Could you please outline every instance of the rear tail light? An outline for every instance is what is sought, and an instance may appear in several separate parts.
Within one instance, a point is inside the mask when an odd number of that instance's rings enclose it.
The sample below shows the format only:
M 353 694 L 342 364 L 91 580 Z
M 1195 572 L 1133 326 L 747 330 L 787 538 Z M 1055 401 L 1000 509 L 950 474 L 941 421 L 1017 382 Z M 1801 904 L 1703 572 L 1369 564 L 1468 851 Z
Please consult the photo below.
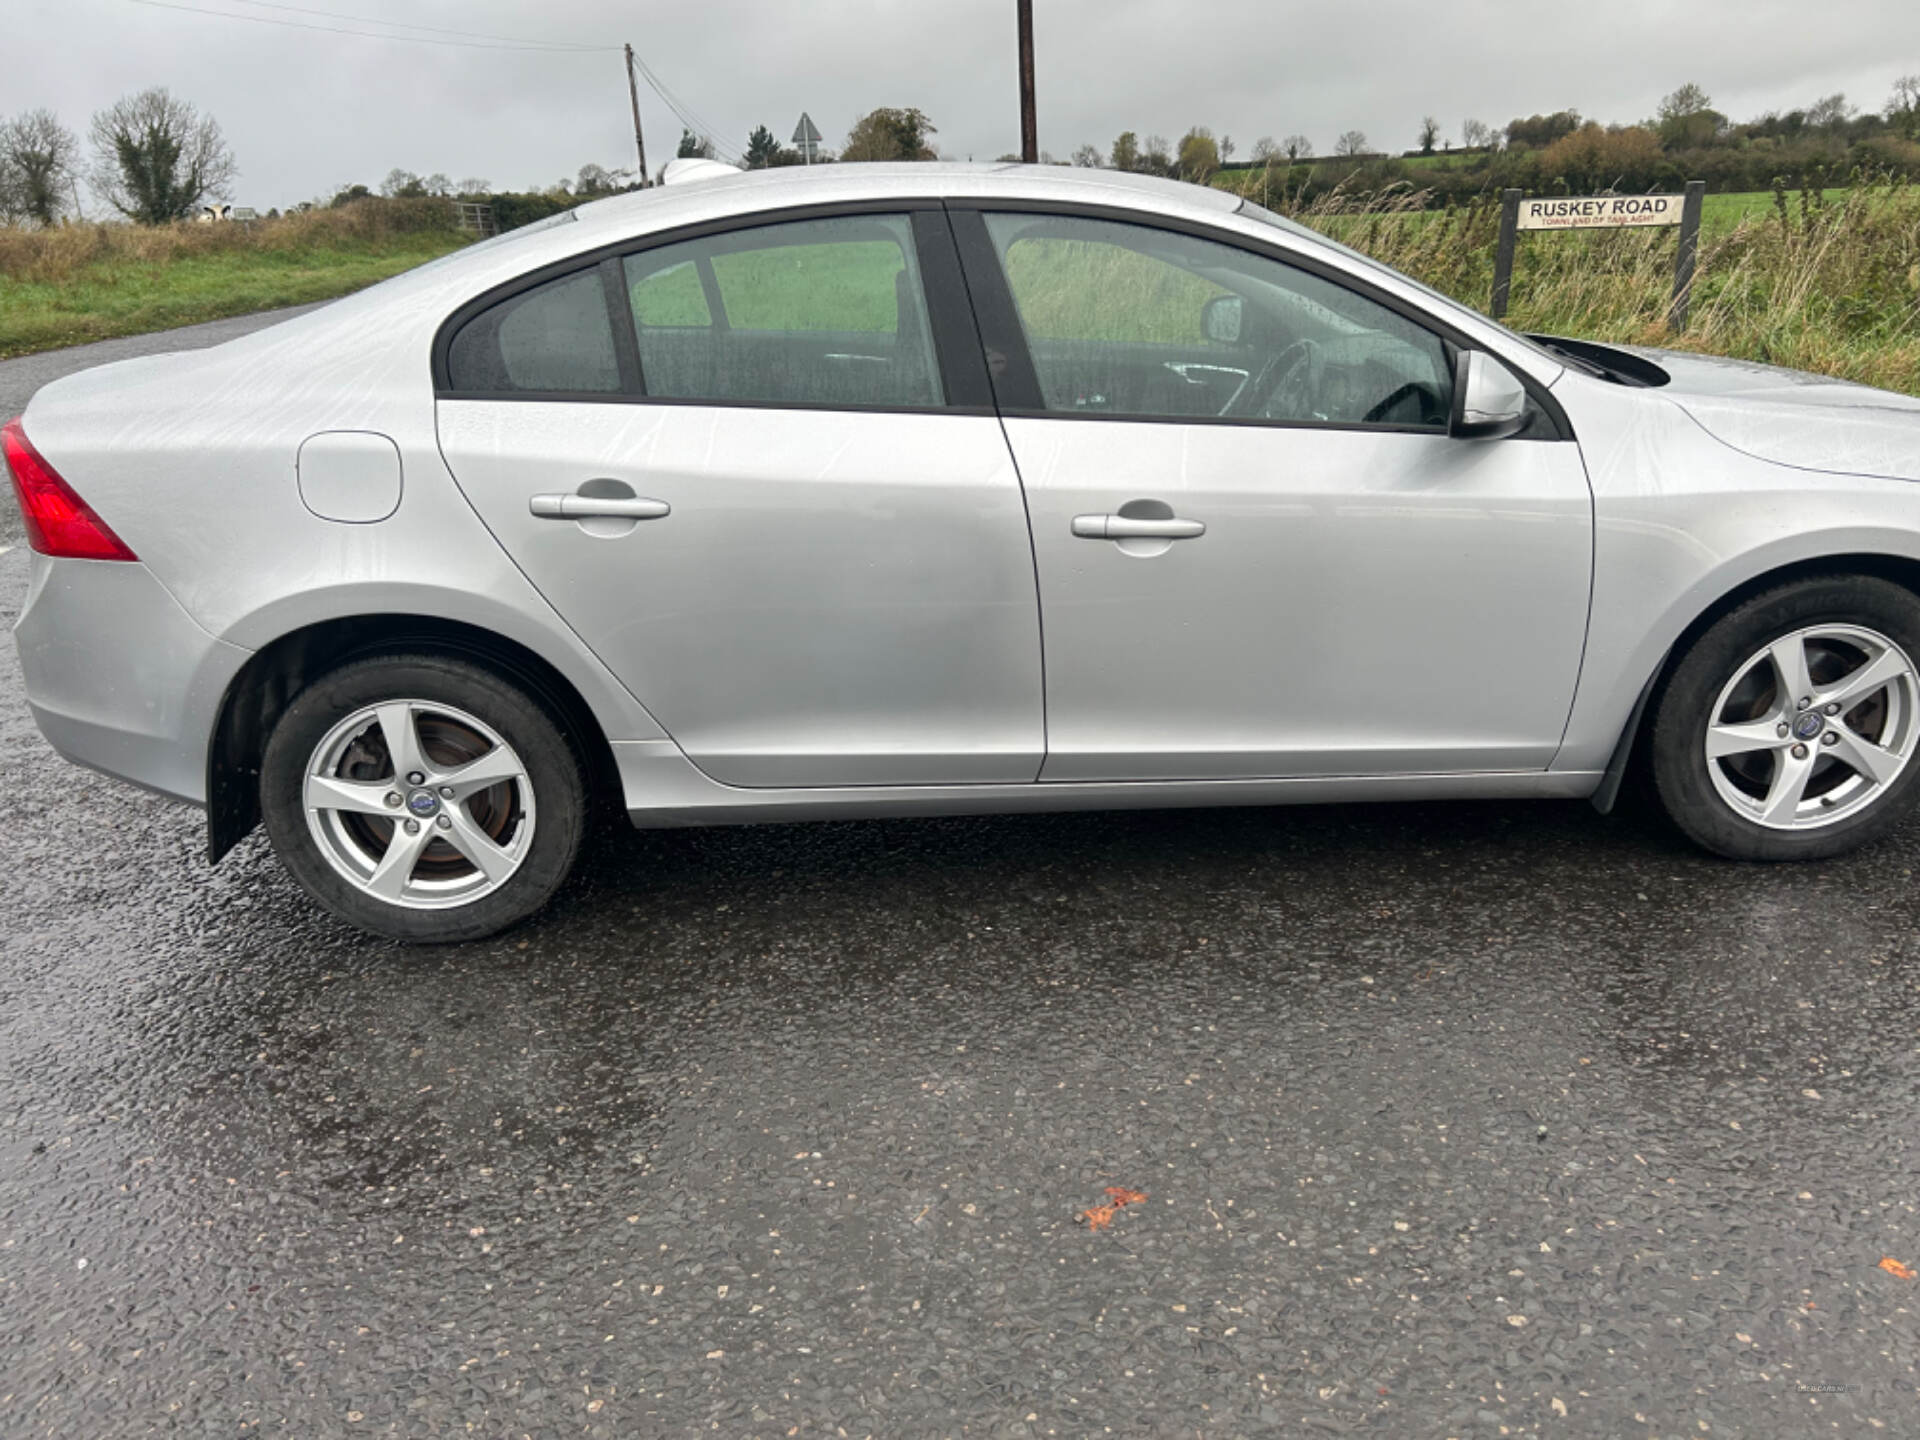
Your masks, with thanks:
M 132 561 L 138 558 L 31 445 L 18 418 L 0 428 L 0 443 L 24 519 L 28 544 L 36 551 L 56 558 Z

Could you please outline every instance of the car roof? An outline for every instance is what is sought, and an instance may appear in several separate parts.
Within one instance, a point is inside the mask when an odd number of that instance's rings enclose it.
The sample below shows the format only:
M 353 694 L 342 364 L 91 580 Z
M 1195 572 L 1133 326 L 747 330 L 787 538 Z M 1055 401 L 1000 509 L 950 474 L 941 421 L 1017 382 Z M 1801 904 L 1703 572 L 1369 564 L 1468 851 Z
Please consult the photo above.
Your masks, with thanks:
M 820 205 L 969 198 L 1074 202 L 1217 220 L 1239 209 L 1241 198 L 1226 191 L 1142 175 L 1061 165 L 925 163 L 836 163 L 741 172 L 720 166 L 671 183 L 597 200 L 461 250 L 414 272 L 443 283 L 459 276 L 477 281 L 480 289 L 582 252 L 678 227 Z
M 1144 208 L 1186 210 L 1215 215 L 1239 208 L 1240 198 L 1224 190 L 1129 172 L 1048 164 L 923 162 L 919 163 L 840 163 L 743 171 L 718 166 L 675 182 L 590 203 L 580 213 L 602 212 L 609 218 L 631 219 L 663 199 L 698 192 L 706 197 L 736 199 L 741 210 L 772 206 L 908 197 L 940 198 L 1010 196 L 1087 201 L 1090 189 L 1113 192 Z

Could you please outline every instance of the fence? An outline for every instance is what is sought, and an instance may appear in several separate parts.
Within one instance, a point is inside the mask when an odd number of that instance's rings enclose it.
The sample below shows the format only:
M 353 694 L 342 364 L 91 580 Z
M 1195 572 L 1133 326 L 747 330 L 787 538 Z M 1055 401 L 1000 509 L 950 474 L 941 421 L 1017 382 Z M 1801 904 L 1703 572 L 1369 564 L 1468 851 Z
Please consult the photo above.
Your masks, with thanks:
M 487 203 L 456 201 L 456 223 L 460 230 L 488 238 L 499 233 L 492 206 Z

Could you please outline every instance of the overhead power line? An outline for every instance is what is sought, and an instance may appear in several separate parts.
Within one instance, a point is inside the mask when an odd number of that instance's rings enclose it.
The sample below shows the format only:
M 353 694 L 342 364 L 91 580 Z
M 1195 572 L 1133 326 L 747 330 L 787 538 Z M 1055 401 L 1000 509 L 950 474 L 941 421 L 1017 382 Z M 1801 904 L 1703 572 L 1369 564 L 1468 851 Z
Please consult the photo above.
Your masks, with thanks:
M 130 0 L 130 3 L 173 11 L 283 27 L 393 41 L 474 49 L 553 53 L 610 53 L 619 51 L 619 46 L 572 45 L 547 42 L 448 38 L 434 35 L 407 35 L 323 25 L 262 15 L 251 15 L 175 3 L 171 0 Z M 377 25 L 390 22 L 372 21 Z
M 232 3 L 258 8 L 380 26 L 391 29 L 417 31 L 478 41 L 493 41 L 544 49 L 602 52 L 615 47 L 563 41 L 536 40 L 518 36 L 509 36 L 349 14 L 303 6 L 279 3 L 275 0 L 228 0 Z
M 720 157 L 736 164 L 742 161 L 741 152 L 717 139 L 717 127 L 713 126 L 670 90 L 637 53 L 633 62 L 659 98 L 689 131 L 705 139 Z
M 397 21 L 286 3 L 281 0 L 227 0 L 233 4 L 348 23 L 336 25 L 185 4 L 175 0 L 129 0 L 145 7 L 302 30 L 400 42 L 473 49 L 561 54 L 617 53 L 627 48 L 622 46 L 536 40 Z M 654 93 L 688 131 L 704 139 L 718 156 L 734 164 L 744 164 L 742 151 L 716 138 L 722 132 L 673 91 L 639 56 L 628 50 L 632 63 Z M 378 26 L 382 29 L 351 28 L 360 25 Z M 409 35 L 396 31 L 423 32 Z

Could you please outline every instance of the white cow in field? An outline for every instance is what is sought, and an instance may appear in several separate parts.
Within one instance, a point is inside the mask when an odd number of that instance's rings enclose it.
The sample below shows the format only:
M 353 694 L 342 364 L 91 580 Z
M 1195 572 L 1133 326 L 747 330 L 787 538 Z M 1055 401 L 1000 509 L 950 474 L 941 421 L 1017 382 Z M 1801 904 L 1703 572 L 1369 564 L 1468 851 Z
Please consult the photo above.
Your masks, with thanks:
M 213 223 L 227 221 L 232 218 L 232 205 L 223 203 L 202 204 L 196 217 L 196 223 Z

